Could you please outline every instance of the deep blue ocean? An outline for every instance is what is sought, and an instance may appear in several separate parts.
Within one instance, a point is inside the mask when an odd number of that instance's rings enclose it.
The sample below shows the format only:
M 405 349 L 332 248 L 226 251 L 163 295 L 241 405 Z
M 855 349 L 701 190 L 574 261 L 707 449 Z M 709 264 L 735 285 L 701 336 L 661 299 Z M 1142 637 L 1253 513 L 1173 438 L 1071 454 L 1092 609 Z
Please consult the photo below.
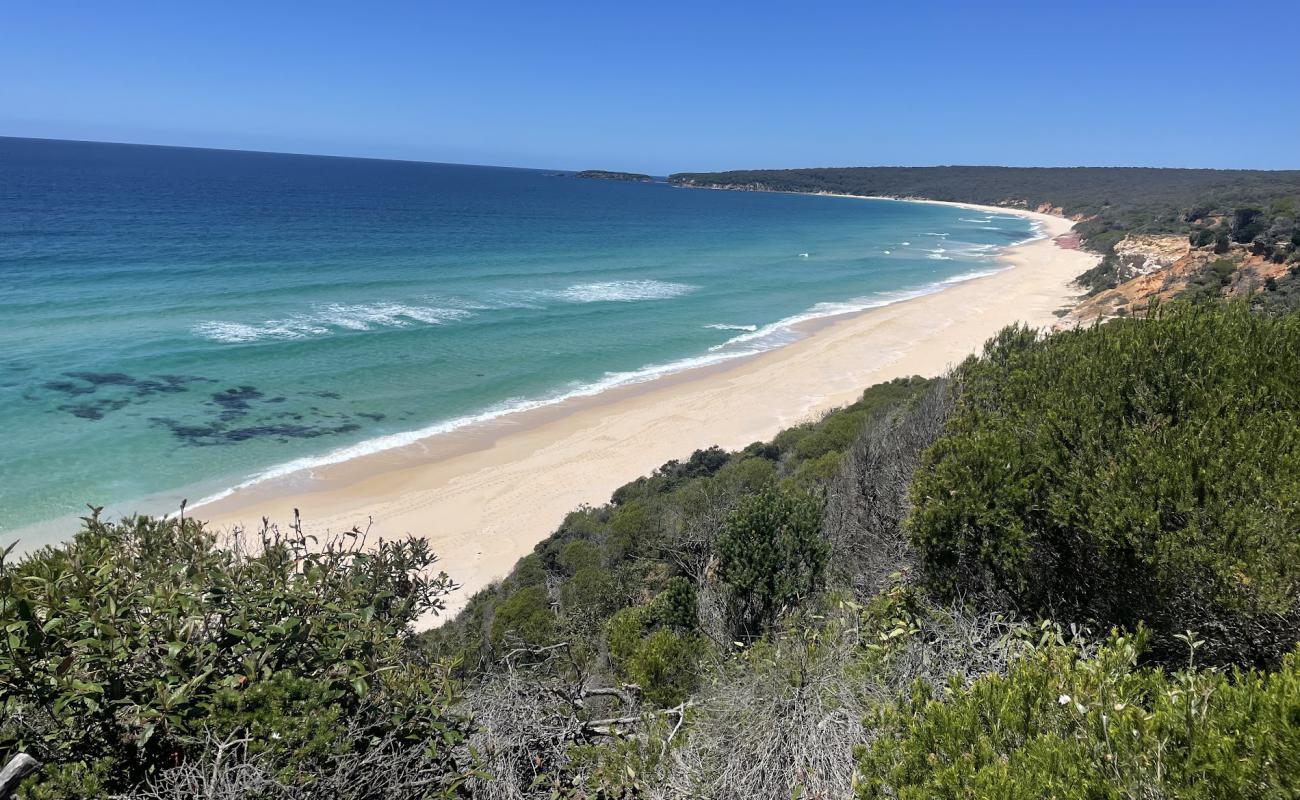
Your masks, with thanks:
M 1027 220 L 942 206 L 828 197 L 712 191 L 584 179 L 549 171 L 392 161 L 0 138 L 0 532 L 81 513 L 88 501 L 117 510 L 167 511 L 182 495 L 194 501 L 247 481 L 396 444 L 517 409 L 774 347 L 791 341 L 791 321 L 896 301 L 995 269 L 997 249 L 1034 235 Z

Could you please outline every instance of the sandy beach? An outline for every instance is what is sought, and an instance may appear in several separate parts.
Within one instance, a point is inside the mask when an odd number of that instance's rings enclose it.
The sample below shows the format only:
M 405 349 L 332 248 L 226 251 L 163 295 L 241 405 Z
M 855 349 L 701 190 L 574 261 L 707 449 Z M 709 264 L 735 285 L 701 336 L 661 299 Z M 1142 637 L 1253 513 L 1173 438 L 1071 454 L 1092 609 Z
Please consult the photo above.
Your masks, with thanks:
M 924 296 L 861 312 L 806 323 L 799 340 L 780 349 L 514 415 L 407 446 L 259 484 L 193 509 L 216 527 L 256 526 L 263 516 L 283 524 L 299 508 L 308 532 L 320 533 L 370 525 L 371 537 L 413 534 L 430 539 L 442 566 L 463 587 L 449 605 L 453 614 L 473 592 L 502 577 L 577 505 L 605 503 L 615 488 L 665 462 L 711 444 L 734 450 L 854 399 L 867 386 L 904 375 L 937 375 L 979 348 L 997 329 L 1016 321 L 1047 328 L 1078 293 L 1070 282 L 1095 263 L 1096 256 L 1057 243 L 1073 227 L 1069 220 L 1038 213 L 952 203 L 983 211 L 1023 214 L 1039 223 L 1046 237 L 1007 250 L 1001 258 L 1007 269 Z

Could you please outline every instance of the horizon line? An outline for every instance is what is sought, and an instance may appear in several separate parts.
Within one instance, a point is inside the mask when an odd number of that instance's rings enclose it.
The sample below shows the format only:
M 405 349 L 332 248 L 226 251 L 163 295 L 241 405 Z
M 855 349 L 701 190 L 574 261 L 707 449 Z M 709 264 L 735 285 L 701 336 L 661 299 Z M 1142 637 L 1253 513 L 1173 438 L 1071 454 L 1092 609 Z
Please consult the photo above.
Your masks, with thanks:
M 494 164 L 483 164 L 422 159 L 310 152 L 251 149 L 174 144 L 31 136 L 14 136 L 0 133 L 0 141 L 5 139 L 82 144 L 96 144 L 129 147 L 150 147 L 232 153 L 378 161 L 401 163 L 572 173 L 590 170 L 644 174 L 665 178 L 680 174 L 709 174 L 739 172 L 771 172 L 813 170 L 872 169 L 949 169 L 960 168 L 1026 170 L 1118 170 L 1122 169 L 1180 171 L 1279 173 L 1300 172 L 1300 167 L 1289 169 L 1234 168 L 1171 166 L 1158 167 L 1141 165 L 1069 166 L 1018 166 L 998 164 L 930 164 L 924 165 L 894 164 L 782 167 L 748 167 L 702 170 L 681 170 L 663 175 L 602 167 L 584 167 L 580 169 Z

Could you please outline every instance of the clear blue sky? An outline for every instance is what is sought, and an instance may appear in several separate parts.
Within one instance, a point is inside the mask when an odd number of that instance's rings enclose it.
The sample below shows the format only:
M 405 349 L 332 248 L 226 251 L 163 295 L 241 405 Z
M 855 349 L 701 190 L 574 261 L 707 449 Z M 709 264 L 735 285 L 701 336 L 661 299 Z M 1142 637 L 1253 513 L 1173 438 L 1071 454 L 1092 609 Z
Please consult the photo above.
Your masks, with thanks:
M 1125 165 L 1300 168 L 1300 0 L 1191 2 L 795 1 L 783 3 L 650 0 L 643 2 L 329 2 L 84 2 L 5 0 L 0 12 L 0 135 L 123 141 L 558 168 L 610 168 L 655 172 L 734 168 L 892 164 Z

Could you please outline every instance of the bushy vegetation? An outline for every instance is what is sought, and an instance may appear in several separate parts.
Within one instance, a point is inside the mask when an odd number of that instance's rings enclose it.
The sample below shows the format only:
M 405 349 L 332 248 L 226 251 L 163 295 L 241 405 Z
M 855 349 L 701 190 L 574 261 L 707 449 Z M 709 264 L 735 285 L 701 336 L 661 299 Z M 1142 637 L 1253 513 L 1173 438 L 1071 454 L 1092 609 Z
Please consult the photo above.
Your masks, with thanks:
M 1124 320 L 1040 339 L 1028 329 L 1008 328 L 955 374 L 956 404 L 944 435 L 927 453 L 914 481 L 910 530 L 930 587 L 941 595 L 992 594 L 1031 614 L 1064 614 L 1132 628 L 1144 620 L 1156 633 L 1156 653 L 1168 651 L 1172 636 L 1189 628 L 1202 632 L 1211 661 L 1266 665 L 1276 663 L 1297 642 L 1300 571 L 1300 378 L 1294 366 L 1300 350 L 1300 317 L 1261 318 L 1239 304 L 1158 308 L 1142 320 Z
M 906 702 L 885 708 L 867 721 L 878 733 L 859 761 L 857 796 L 863 799 L 961 797 L 998 798 L 1201 798 L 1292 797 L 1300 777 L 1300 652 L 1289 655 L 1275 673 L 1237 670 L 1227 673 L 1188 665 L 1172 673 L 1137 666 L 1146 637 L 1140 630 L 1136 635 L 1114 634 L 1094 657 L 1082 657 L 1076 648 L 1056 644 L 1038 649 L 1014 663 L 1006 675 L 989 675 L 966 687 L 956 681 L 941 694 L 919 682 Z M 1187 635 L 1183 642 L 1194 652 L 1199 640 Z
M 469 772 L 455 752 L 467 733 L 467 721 L 452 711 L 452 687 L 446 669 L 410 647 L 412 621 L 440 609 L 451 584 L 445 575 L 430 573 L 436 560 L 423 539 L 381 542 L 367 548 L 356 532 L 322 545 L 297 532 L 265 531 L 254 539 L 224 546 L 196 520 L 135 518 L 107 524 L 95 512 L 69 545 L 38 551 L 18 562 L 0 558 L 0 713 L 0 753 L 25 750 L 46 764 L 26 795 L 32 799 L 166 793 L 182 783 L 215 797 L 253 796 L 253 786 L 275 797 L 317 797 L 342 770 L 371 781 L 334 795 L 345 797 L 453 796 Z
M 419 539 L 365 546 L 348 537 L 324 544 L 270 530 L 249 545 L 218 542 L 192 520 L 102 522 L 94 515 L 73 543 L 1 564 L 0 757 L 25 748 L 48 762 L 27 798 L 117 795 L 134 800 L 341 797 L 611 798 L 1068 797 L 1291 797 L 1300 778 L 1300 535 L 1300 419 L 1300 317 L 1251 313 L 1246 304 L 1179 304 L 1048 338 L 1010 327 L 945 379 L 904 379 L 869 388 L 858 402 L 733 453 L 709 447 L 618 489 L 606 506 L 578 508 L 502 581 L 476 594 L 453 621 L 416 637 L 411 623 L 438 610 L 449 583 Z
M 736 635 L 747 637 L 759 635 L 769 627 L 781 610 L 793 607 L 820 588 L 825 570 L 828 549 L 820 532 L 821 506 L 813 496 L 768 489 L 744 500 L 725 522 L 717 541 L 718 575 L 727 592 L 730 609 L 729 620 Z

